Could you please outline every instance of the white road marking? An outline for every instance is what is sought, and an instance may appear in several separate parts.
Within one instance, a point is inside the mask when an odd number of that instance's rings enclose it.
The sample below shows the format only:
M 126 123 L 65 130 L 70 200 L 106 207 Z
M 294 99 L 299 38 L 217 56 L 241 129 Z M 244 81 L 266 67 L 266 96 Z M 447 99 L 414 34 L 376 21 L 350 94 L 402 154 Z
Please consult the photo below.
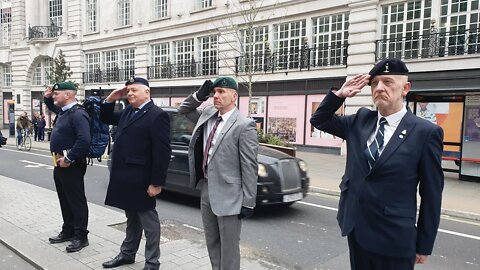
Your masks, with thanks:
M 45 167 L 46 169 L 50 169 L 50 170 L 54 168 L 53 166 L 44 164 L 31 161 L 25 160 L 18 160 L 21 162 L 29 164 L 24 166 L 24 167 L 29 168 L 38 168 Z
M 37 153 L 28 152 L 20 151 L 6 148 L 2 150 L 4 151 L 8 151 L 18 153 L 26 154 L 35 156 L 44 157 L 51 159 L 52 159 L 52 156 L 50 155 L 39 154 Z M 106 165 L 98 164 L 94 163 L 93 166 L 108 168 L 108 166 Z
M 448 230 L 438 228 L 440 229 L 438 231 L 443 233 L 457 236 L 470 239 L 476 240 L 480 241 L 480 237 L 478 236 L 467 234 L 462 233 Z M 337 212 L 339 210 L 336 208 L 330 207 L 301 201 L 298 201 L 297 204 L 301 204 L 314 207 L 319 208 L 325 209 Z M 463 222 L 457 220 L 456 222 L 463 223 Z

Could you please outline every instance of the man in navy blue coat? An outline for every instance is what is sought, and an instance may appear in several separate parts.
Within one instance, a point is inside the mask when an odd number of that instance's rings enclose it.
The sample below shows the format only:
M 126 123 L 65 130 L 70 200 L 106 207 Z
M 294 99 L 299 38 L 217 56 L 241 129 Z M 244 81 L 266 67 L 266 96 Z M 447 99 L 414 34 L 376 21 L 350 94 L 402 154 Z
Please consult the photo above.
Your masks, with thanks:
M 443 131 L 440 127 L 414 115 L 405 107 L 404 100 L 411 87 L 408 77 L 408 69 L 403 61 L 396 59 L 387 59 L 376 64 L 369 74 L 360 74 L 345 82 L 340 90 L 329 92 L 309 122 L 316 128 L 342 138 L 347 141 L 347 159 L 345 172 L 340 185 L 341 194 L 337 218 L 343 235 L 348 236 L 351 268 L 357 270 L 373 269 L 378 270 L 406 270 L 414 268 L 415 263 L 425 263 L 432 251 L 440 220 L 441 202 L 444 179 L 441 163 L 443 144 Z M 356 114 L 338 117 L 335 113 L 345 100 L 358 94 L 367 84 L 371 85 L 372 100 L 378 111 L 363 108 L 359 109 Z M 417 186 L 421 198 L 418 218 L 416 222 L 417 204 Z
M 115 146 L 113 152 L 110 180 L 105 204 L 125 210 L 127 221 L 126 237 L 120 249 L 120 254 L 113 259 L 102 264 L 106 269 L 134 263 L 136 253 L 139 247 L 143 230 L 146 236 L 145 255 L 145 269 L 159 269 L 160 245 L 160 225 L 158 215 L 155 209 L 156 205 L 155 196 L 159 194 L 164 186 L 171 155 L 170 140 L 170 122 L 168 114 L 154 104 L 150 97 L 150 90 L 148 81 L 138 76 L 126 82 L 125 87 L 114 90 L 101 105 L 100 118 L 106 124 L 118 126 L 115 136 Z M 126 95 L 130 104 L 123 111 L 114 112 L 115 101 L 120 99 Z

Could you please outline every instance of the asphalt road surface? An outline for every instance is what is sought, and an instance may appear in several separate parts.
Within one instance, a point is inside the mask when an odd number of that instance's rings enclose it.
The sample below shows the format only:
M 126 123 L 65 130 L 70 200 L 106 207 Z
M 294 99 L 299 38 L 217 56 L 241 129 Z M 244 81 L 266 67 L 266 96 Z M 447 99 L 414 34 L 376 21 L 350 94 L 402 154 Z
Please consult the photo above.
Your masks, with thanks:
M 337 197 L 310 193 L 304 200 L 289 207 L 266 207 L 257 209 L 255 215 L 243 223 L 241 238 L 241 252 L 252 258 L 261 260 L 270 265 L 272 269 L 349 269 L 348 247 L 346 239 L 341 237 L 336 218 Z M 480 222 L 459 219 L 443 216 L 441 223 L 433 254 L 426 265 L 416 267 L 416 269 L 442 270 L 447 269 L 480 269 Z M 199 206 L 199 199 L 167 192 L 157 199 L 157 208 L 162 224 L 162 235 L 167 239 L 192 238 L 203 239 L 202 228 Z M 52 175 L 51 156 L 45 151 L 22 152 L 10 147 L 0 148 L 0 174 L 5 176 L 55 191 Z M 100 163 L 96 162 L 94 166 L 88 166 L 86 178 L 86 193 L 88 201 L 103 206 L 108 183 L 108 172 L 105 162 Z

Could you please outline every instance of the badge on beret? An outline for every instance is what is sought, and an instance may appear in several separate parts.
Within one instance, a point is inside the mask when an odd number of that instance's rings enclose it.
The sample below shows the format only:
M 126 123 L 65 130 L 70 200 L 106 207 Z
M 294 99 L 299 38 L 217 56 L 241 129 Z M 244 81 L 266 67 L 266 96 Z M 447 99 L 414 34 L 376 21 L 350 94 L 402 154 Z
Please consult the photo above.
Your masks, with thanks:
M 388 61 L 385 65 L 385 69 L 384 73 L 389 73 L 390 72 L 389 68 L 389 64 Z
M 130 84 L 131 83 L 135 82 L 134 76 L 133 78 L 132 76 L 129 80 Z

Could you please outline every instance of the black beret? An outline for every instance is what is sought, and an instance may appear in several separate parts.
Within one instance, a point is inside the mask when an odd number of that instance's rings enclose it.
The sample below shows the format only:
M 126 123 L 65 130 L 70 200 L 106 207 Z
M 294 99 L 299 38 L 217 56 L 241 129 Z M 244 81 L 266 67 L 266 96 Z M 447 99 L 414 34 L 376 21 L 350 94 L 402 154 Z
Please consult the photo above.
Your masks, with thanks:
M 402 60 L 398 59 L 384 59 L 376 64 L 370 71 L 369 73 L 370 77 L 369 86 L 371 82 L 371 81 L 375 76 L 380 75 L 408 75 L 409 71 L 405 64 Z
M 133 84 L 141 84 L 146 86 L 149 87 L 149 83 L 148 80 L 145 79 L 140 77 L 132 77 L 132 78 L 128 80 L 125 84 L 125 86 L 127 86 Z
M 68 82 L 63 82 L 55 84 L 52 88 L 52 90 L 56 91 L 69 90 L 77 90 L 77 89 L 76 85 L 72 82 L 66 81 Z

